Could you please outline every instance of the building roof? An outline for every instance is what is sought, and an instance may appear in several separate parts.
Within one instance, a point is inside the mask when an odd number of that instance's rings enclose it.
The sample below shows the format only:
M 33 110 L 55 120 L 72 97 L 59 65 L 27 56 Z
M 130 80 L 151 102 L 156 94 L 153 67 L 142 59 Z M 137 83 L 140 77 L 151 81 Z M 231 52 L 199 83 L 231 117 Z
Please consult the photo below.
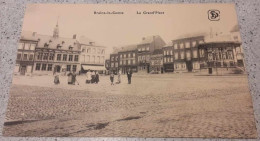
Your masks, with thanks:
M 161 49 L 155 49 L 152 54 L 153 55 L 159 54 L 163 54 L 163 50 Z
M 79 46 L 79 42 L 75 39 L 69 38 L 65 38 L 61 37 L 55 38 L 52 36 L 46 35 L 42 35 L 38 34 L 36 35 L 37 37 L 39 42 L 38 43 L 38 47 L 42 48 L 43 46 L 44 48 L 45 44 L 48 44 L 48 48 L 55 49 L 56 49 L 58 45 L 60 45 L 62 50 L 69 50 L 69 47 L 73 47 L 73 50 L 80 50 Z
M 155 36 L 151 36 L 143 37 L 141 42 L 138 44 L 148 44 L 153 42 L 156 38 L 160 38 L 160 36 L 158 35 L 153 35 Z
M 38 38 L 34 35 L 38 34 L 36 32 L 26 31 L 22 31 L 21 34 L 20 40 L 27 40 L 38 41 Z
M 169 47 L 173 46 L 173 42 L 171 42 L 173 41 L 169 42 L 164 46 L 162 47 Z
M 96 47 L 100 46 L 98 47 L 104 47 L 104 46 L 95 42 L 95 41 L 84 36 L 81 36 L 78 40 L 80 44 L 82 44 L 92 46 L 98 46 Z

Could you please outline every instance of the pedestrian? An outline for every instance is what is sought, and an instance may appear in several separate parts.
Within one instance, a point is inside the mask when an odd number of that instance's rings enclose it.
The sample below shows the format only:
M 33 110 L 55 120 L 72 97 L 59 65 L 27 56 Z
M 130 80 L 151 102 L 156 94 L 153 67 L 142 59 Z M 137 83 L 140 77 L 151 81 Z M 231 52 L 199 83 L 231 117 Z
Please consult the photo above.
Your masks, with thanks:
M 95 71 L 92 71 L 91 76 L 91 83 L 95 83 L 95 75 L 96 77 Z
M 118 84 L 122 83 L 121 82 L 121 70 L 119 70 L 118 73 Z
M 96 77 L 95 75 L 96 82 L 94 83 L 98 84 L 99 82 L 99 74 L 97 70 L 96 73 Z
M 77 80 L 76 79 L 76 75 L 75 71 L 73 71 L 72 76 L 72 84 L 75 85 L 75 83 Z M 79 83 L 78 84 L 79 86 Z
M 87 75 L 86 83 L 89 84 L 91 81 L 91 74 L 90 69 L 89 69 L 86 75 Z
M 113 84 L 114 80 L 114 74 L 112 70 L 110 73 L 110 77 L 111 85 L 114 85 L 114 82 Z
M 132 71 L 132 70 L 129 69 L 127 72 L 128 84 L 131 84 Z
M 73 75 L 70 71 L 67 76 L 68 76 L 68 84 L 72 85 L 73 83 Z
M 56 85 L 60 84 L 59 78 L 59 74 L 57 73 L 53 74 L 55 75 L 54 80 L 54 84 Z

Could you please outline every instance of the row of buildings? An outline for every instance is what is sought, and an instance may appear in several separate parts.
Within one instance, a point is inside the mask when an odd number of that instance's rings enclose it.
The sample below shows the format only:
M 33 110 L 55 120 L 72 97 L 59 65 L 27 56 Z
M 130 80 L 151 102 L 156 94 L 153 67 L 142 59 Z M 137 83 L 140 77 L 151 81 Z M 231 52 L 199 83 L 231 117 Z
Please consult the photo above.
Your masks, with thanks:
M 59 27 L 57 22 L 53 32 L 53 36 L 43 35 L 38 34 L 35 32 L 22 32 L 18 48 L 16 64 L 14 72 L 22 75 L 29 74 L 53 74 L 57 72 L 66 74 L 67 72 L 74 71 L 78 73 L 83 73 L 90 69 L 90 70 L 94 70 L 101 71 L 105 70 L 105 55 L 106 47 L 98 45 L 93 41 L 89 40 L 88 38 L 82 37 L 78 38 L 74 34 L 72 38 L 67 38 L 59 37 Z
M 166 44 L 160 36 L 151 36 L 143 38 L 140 43 L 133 45 L 125 46 L 118 48 L 114 49 L 114 52 L 110 55 L 110 59 L 106 60 L 106 69 L 112 71 L 117 72 L 120 70 L 124 73 L 130 69 L 134 72 L 143 73 L 153 73 L 176 72 L 176 73 L 183 72 L 203 72 L 211 74 L 216 73 L 224 73 L 222 72 L 234 73 L 244 71 L 243 52 L 241 46 L 241 41 L 238 26 L 234 26 L 228 34 L 218 33 L 213 34 L 213 33 L 189 36 L 173 40 L 170 43 Z

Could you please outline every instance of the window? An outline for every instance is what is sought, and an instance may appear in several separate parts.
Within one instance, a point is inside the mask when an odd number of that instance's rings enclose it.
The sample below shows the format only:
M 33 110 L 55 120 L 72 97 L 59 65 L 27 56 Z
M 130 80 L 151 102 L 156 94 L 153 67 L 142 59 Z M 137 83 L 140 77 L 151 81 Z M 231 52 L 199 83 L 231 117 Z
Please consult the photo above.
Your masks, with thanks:
M 115 67 L 118 67 L 118 63 L 115 63 Z
M 42 60 L 43 53 L 38 53 L 37 56 L 37 60 Z
M 17 56 L 17 60 L 21 60 L 21 53 L 18 53 Z
M 42 69 L 40 69 L 45 71 L 46 69 L 46 64 L 42 64 Z
M 232 51 L 228 51 L 228 59 L 233 59 L 233 52 Z
M 73 61 L 73 55 L 69 55 L 69 60 L 67 61 Z
M 88 48 L 87 51 L 87 53 L 91 53 L 91 48 Z
M 126 58 L 126 54 L 124 54 L 124 58 Z
M 24 43 L 19 43 L 18 49 L 23 49 L 24 45 Z
M 36 70 L 40 70 L 41 65 L 42 64 L 38 63 L 36 65 Z
M 33 56 L 35 55 L 31 54 L 29 56 L 29 60 L 32 61 L 33 60 Z
M 171 57 L 171 62 L 173 62 L 173 57 Z
M 208 60 L 210 61 L 214 60 L 213 59 L 212 53 L 208 53 Z
M 187 51 L 186 53 L 186 57 L 187 59 L 191 59 L 191 55 L 190 51 Z
M 121 66 L 123 61 L 121 59 L 120 64 Z
M 71 71 L 71 65 L 67 65 L 66 71 Z
M 63 54 L 63 61 L 67 61 L 67 54 Z
M 186 42 L 185 45 L 186 48 L 190 48 L 190 42 Z
M 145 51 L 145 47 L 142 47 L 142 51 Z
M 100 56 L 97 56 L 97 61 L 96 59 L 97 63 L 100 63 Z
M 111 63 L 111 67 L 114 67 L 114 63 Z
M 128 60 L 126 60 L 126 65 L 128 65 Z
M 30 49 L 31 50 L 35 50 L 36 44 L 31 44 Z
M 23 55 L 23 60 L 28 60 L 28 55 L 26 54 Z
M 97 53 L 100 54 L 101 53 L 101 49 L 97 49 Z
M 43 60 L 48 60 L 48 53 L 44 53 Z
M 164 58 L 164 62 L 167 62 L 166 58 Z
M 72 71 L 75 71 L 75 73 L 77 69 L 77 65 L 73 65 Z
M 146 50 L 149 51 L 150 50 L 149 47 L 146 47 Z
M 96 49 L 94 47 L 92 50 L 93 55 L 95 52 L 96 54 Z
M 74 61 L 78 62 L 77 61 L 79 60 L 79 56 L 77 55 L 74 56 Z
M 184 48 L 184 44 L 182 42 L 180 45 L 180 49 L 183 49 Z
M 48 64 L 47 71 L 52 71 L 52 64 Z
M 95 56 L 91 56 L 90 61 L 91 62 L 95 62 Z
M 173 55 L 173 51 L 171 49 L 170 54 L 171 55 Z
M 24 50 L 30 50 L 30 44 L 29 43 L 25 43 Z
M 184 52 L 182 50 L 181 55 L 181 59 L 184 59 Z
M 198 42 L 194 41 L 192 43 L 192 47 L 195 47 L 197 43 Z
M 133 61 L 133 65 L 135 65 L 136 61 L 134 59 Z
M 116 61 L 118 61 L 118 57 L 116 55 L 115 60 Z
M 174 44 L 174 49 L 178 49 L 178 44 Z
M 54 55 L 55 54 L 51 53 L 49 55 L 49 60 L 54 60 Z
M 138 51 L 141 52 L 141 48 L 138 48 Z
M 204 57 L 204 50 L 202 49 L 199 50 L 200 56 L 200 57 Z
M 111 61 L 114 61 L 114 57 L 111 57 Z
M 175 56 L 175 60 L 178 60 L 178 52 L 175 52 L 174 55 Z
M 90 56 L 88 54 L 86 57 L 86 62 L 90 62 Z
M 86 52 L 86 48 L 84 48 L 86 47 L 82 48 L 82 52 L 86 53 L 84 52 Z
M 131 56 L 130 52 L 128 55 L 129 59 Z
M 121 53 L 120 58 L 122 58 L 122 54 Z
M 69 50 L 73 50 L 73 46 L 72 48 L 70 45 Z
M 203 40 L 201 40 L 200 39 L 199 44 L 202 44 L 203 42 Z
M 197 58 L 197 50 L 193 50 L 193 58 Z
M 135 57 L 135 53 L 133 53 L 133 57 Z
M 126 60 L 123 60 L 123 65 L 126 65 Z
M 105 50 L 103 49 L 102 48 L 101 54 L 105 54 Z
M 61 54 L 57 54 L 57 61 L 61 61 Z
M 95 60 L 95 56 L 92 56 L 93 60 L 92 61 L 94 64 Z

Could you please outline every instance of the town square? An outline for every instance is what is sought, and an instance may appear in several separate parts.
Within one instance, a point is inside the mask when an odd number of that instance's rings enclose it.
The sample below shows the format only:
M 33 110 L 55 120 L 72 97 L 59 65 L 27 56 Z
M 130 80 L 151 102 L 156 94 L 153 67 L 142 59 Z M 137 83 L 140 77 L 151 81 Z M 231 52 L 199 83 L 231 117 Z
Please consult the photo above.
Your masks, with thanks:
M 133 137 L 206 137 L 253 138 L 257 136 L 253 112 L 246 75 L 216 76 L 197 76 L 193 74 L 158 74 L 140 75 L 134 74 L 132 80 L 132 85 L 128 84 L 126 75 L 122 75 L 122 83 L 111 86 L 109 76 L 100 76 L 100 82 L 97 84 L 85 84 L 85 76 L 78 76 L 79 85 L 68 85 L 66 76 L 60 77 L 61 85 L 53 85 L 53 77 L 49 76 L 26 77 L 14 76 L 13 84 L 10 94 L 10 99 L 6 116 L 6 121 L 3 135 L 14 136 L 71 136 L 120 137 L 124 136 Z

